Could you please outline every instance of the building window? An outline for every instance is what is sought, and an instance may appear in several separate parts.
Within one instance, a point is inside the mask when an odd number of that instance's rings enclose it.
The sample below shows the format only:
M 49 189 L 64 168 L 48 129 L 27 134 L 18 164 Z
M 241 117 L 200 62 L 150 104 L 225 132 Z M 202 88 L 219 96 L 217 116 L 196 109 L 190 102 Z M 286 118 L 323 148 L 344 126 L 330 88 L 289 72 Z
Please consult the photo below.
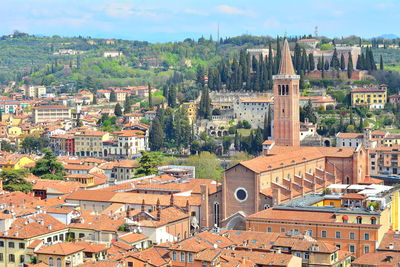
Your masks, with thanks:
M 61 258 L 57 258 L 56 263 L 56 267 L 61 267 L 62 266 L 62 262 Z
M 353 240 L 355 239 L 355 233 L 354 232 L 350 232 L 350 239 Z
M 19 243 L 19 248 L 21 249 L 25 249 L 25 243 Z
M 247 199 L 248 195 L 246 190 L 243 188 L 237 188 L 235 192 L 235 196 L 238 201 L 243 202 Z
M 358 216 L 356 219 L 357 223 L 358 224 L 362 224 L 362 217 Z
M 128 262 L 128 267 L 133 267 L 134 265 L 134 263 L 132 262 Z
M 214 226 L 218 227 L 219 226 L 220 210 L 220 206 L 218 202 L 215 202 L 213 207 L 214 209 Z
M 280 228 L 280 232 L 285 233 L 286 231 L 286 229 L 284 228 Z
M 173 251 L 172 254 L 172 261 L 176 261 L 177 256 L 176 251 Z
M 207 262 L 203 261 L 202 262 L 202 267 L 207 267 Z
M 268 227 L 267 230 L 267 232 L 272 232 L 272 228 L 270 227 Z
M 337 239 L 338 238 L 341 238 L 341 232 L 339 231 L 337 231 L 335 235 Z
M 377 223 L 377 221 L 375 217 L 372 217 L 371 219 L 371 223 L 372 225 L 376 225 Z
M 299 252 L 295 252 L 295 256 L 300 257 L 301 257 L 301 253 Z
M 13 254 L 9 254 L 9 262 L 10 262 L 14 263 L 15 261 L 15 255 Z
M 180 258 L 181 262 L 185 262 L 185 253 L 183 252 L 180 253 Z
M 365 240 L 369 240 L 370 238 L 370 237 L 369 233 L 365 233 L 364 236 L 364 237 Z
M 9 248 L 14 248 L 15 247 L 14 242 L 9 242 L 8 245 Z
M 79 233 L 79 238 L 84 238 L 85 236 L 85 234 L 83 233 Z
M 325 238 L 326 238 L 327 234 L 327 231 L 326 230 L 322 230 L 321 232 L 321 236 Z
M 25 261 L 25 259 L 24 255 L 20 255 L 20 263 L 24 263 Z
M 4 254 L 2 253 L 0 253 L 0 262 L 3 262 L 4 260 Z
M 188 262 L 191 263 L 193 262 L 193 254 L 192 253 L 188 253 Z
M 310 253 L 306 252 L 305 251 L 303 259 L 304 258 L 306 260 L 310 259 L 309 258 L 309 254 Z
M 50 266 L 54 266 L 54 261 L 53 257 L 49 257 L 48 260 L 48 265 Z
M 0 247 L 4 247 L 4 241 L 0 241 Z
M 369 253 L 369 246 L 364 246 L 364 254 L 365 254 Z
M 353 253 L 355 252 L 355 246 L 353 245 L 349 245 L 349 251 Z

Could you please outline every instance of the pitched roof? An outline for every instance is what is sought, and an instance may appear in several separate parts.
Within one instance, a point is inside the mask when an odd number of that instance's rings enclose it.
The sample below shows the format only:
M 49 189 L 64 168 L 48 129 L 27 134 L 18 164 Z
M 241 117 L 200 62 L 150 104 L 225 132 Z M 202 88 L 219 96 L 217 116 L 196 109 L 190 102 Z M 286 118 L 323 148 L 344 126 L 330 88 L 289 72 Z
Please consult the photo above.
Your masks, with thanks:
M 363 139 L 363 134 L 361 133 L 345 133 L 339 132 L 336 136 L 337 138 L 354 139 Z
M 66 242 L 64 243 L 58 243 L 42 248 L 35 252 L 35 253 L 39 254 L 58 255 L 64 255 L 64 256 L 76 253 L 85 249 L 85 247 L 71 242 Z
M 153 247 L 148 249 L 147 249 L 140 252 L 134 252 L 128 253 L 128 257 L 132 257 L 142 261 L 152 266 L 160 266 L 167 265 L 169 262 L 165 252 L 163 253 L 162 249 Z
M 273 208 L 271 209 L 263 210 L 254 214 L 247 216 L 247 219 L 259 219 L 272 220 L 283 221 L 281 220 L 288 221 L 299 221 L 322 222 L 335 222 L 334 213 L 332 212 L 303 211 L 291 210 L 281 210 Z
M 385 233 L 380 244 L 379 245 L 378 250 L 383 251 L 395 251 L 400 252 L 400 234 L 399 232 L 391 231 L 387 231 L 389 232 Z
M 38 214 L 36 215 L 30 216 L 27 218 L 21 218 L 17 219 L 13 222 L 8 230 L 0 233 L 0 237 L 5 237 L 19 239 L 31 238 L 58 231 L 67 228 L 67 226 L 51 216 L 47 214 Z
M 117 238 L 127 243 L 134 243 L 148 238 L 147 236 L 139 233 L 130 232 L 130 233 L 122 235 L 123 236 L 121 236 Z
M 290 75 L 294 75 L 297 73 L 295 73 L 293 65 L 290 51 L 289 46 L 287 39 L 285 39 L 283 45 L 281 59 L 279 69 L 279 74 Z
M 369 266 L 384 266 L 386 267 L 391 266 L 395 266 L 397 267 L 399 262 L 400 262 L 400 253 L 392 252 L 377 252 L 373 253 L 370 253 L 362 255 L 353 261 L 352 264 L 357 264 Z

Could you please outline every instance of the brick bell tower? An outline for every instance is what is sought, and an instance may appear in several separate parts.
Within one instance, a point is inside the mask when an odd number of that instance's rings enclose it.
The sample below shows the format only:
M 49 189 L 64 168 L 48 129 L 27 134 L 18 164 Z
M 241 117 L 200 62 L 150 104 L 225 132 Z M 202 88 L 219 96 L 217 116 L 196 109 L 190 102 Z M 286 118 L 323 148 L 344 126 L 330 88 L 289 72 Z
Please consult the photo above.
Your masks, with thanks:
M 293 65 L 288 42 L 286 39 L 284 41 L 278 75 L 273 75 L 274 85 L 274 140 L 276 145 L 291 146 L 300 146 L 300 127 L 299 104 L 299 95 L 300 97 L 299 86 L 300 76 L 296 74 Z

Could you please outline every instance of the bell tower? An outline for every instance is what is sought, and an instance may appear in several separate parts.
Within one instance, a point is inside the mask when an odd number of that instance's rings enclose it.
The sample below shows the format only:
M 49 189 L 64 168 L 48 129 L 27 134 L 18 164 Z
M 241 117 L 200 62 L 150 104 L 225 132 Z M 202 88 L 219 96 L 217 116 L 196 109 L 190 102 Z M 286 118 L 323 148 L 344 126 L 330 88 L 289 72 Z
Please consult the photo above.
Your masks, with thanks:
M 299 95 L 300 97 L 299 86 L 300 76 L 296 74 L 293 65 L 288 42 L 285 38 L 284 42 L 278 74 L 273 76 L 274 84 L 273 91 L 274 89 L 274 139 L 276 145 L 291 146 L 300 146 L 300 127 L 299 104 Z

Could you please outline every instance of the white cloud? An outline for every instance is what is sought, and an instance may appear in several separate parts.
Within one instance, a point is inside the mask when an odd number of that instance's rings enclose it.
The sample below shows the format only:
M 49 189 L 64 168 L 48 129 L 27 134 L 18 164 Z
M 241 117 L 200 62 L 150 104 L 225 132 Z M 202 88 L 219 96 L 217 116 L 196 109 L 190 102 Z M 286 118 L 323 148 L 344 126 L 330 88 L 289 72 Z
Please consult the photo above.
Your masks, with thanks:
M 182 11 L 184 12 L 184 13 L 196 15 L 206 16 L 209 14 L 205 12 L 200 10 L 192 9 L 186 9 Z
M 240 15 L 251 16 L 251 17 L 255 16 L 254 12 L 242 9 L 237 8 L 232 6 L 226 5 L 221 5 L 216 7 L 217 11 L 222 14 L 233 15 Z
M 133 15 L 138 16 L 154 16 L 158 15 L 156 13 L 146 9 L 136 8 L 133 5 L 129 4 L 115 3 L 113 3 L 109 5 L 104 7 L 104 10 L 107 15 L 111 17 L 119 18 L 128 17 Z

